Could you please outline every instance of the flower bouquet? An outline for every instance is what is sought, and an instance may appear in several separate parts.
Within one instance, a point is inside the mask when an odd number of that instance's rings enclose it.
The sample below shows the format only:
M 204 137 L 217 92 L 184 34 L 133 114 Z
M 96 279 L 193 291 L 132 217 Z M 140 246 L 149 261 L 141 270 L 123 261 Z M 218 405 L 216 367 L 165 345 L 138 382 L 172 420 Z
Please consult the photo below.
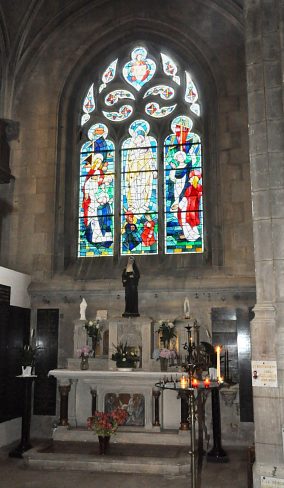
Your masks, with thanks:
M 96 351 L 96 347 L 99 342 L 101 338 L 102 327 L 99 320 L 98 319 L 94 320 L 95 321 L 90 320 L 85 323 L 85 328 L 87 332 L 87 334 L 92 340 L 93 357 L 95 357 Z
M 121 341 L 117 346 L 112 345 L 115 347 L 116 351 L 112 356 L 112 360 L 116 362 L 116 366 L 119 368 L 133 368 L 140 359 L 131 349 L 127 344 L 127 341 L 124 345 Z
M 163 342 L 165 348 L 169 348 L 170 340 L 176 337 L 176 332 L 174 323 L 169 321 L 161 321 L 163 320 L 159 321 L 159 327 L 157 332 L 159 333 L 161 342 Z
M 81 358 L 81 362 L 80 367 L 82 370 L 88 370 L 89 368 L 89 364 L 88 360 L 92 352 L 92 349 L 87 345 L 84 346 L 78 350 L 78 357 Z
M 110 435 L 115 434 L 119 426 L 124 424 L 128 416 L 128 414 L 126 410 L 118 408 L 109 413 L 97 411 L 95 411 L 94 415 L 87 419 L 87 426 L 89 430 L 92 430 L 99 436 L 100 454 L 105 454 L 109 443 Z
M 169 361 L 172 365 L 175 358 L 176 359 L 177 358 L 177 354 L 175 350 L 171 350 L 166 348 L 162 348 L 161 350 L 157 349 L 154 350 L 153 354 L 153 358 L 157 360 L 160 360 L 160 363 L 161 371 L 167 371 Z
M 78 351 L 78 357 L 82 359 L 85 358 L 89 358 L 92 352 L 92 349 L 87 344 L 80 349 Z

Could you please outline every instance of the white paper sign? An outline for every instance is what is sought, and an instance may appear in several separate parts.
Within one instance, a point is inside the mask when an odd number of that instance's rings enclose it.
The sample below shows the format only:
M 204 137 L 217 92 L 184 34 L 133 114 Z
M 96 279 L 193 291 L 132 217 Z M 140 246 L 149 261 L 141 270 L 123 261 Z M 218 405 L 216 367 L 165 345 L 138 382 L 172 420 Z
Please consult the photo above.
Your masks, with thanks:
M 108 312 L 107 310 L 97 310 L 96 319 L 101 320 L 107 320 Z
M 262 476 L 261 479 L 261 488 L 284 488 L 284 479 L 273 478 L 271 477 Z
M 251 361 L 252 369 L 252 386 L 265 387 L 278 387 L 277 376 L 277 366 L 276 361 Z

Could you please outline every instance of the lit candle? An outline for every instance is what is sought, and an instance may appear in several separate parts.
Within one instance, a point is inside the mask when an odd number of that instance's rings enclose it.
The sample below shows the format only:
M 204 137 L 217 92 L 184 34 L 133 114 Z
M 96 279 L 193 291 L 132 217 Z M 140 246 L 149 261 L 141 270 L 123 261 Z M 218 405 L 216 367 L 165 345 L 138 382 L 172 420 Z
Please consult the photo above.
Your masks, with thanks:
M 199 382 L 197 378 L 193 378 L 192 381 L 192 387 L 194 388 L 198 388 Z
M 210 384 L 210 378 L 208 377 L 207 376 L 204 380 L 204 386 L 205 388 L 209 388 Z
M 183 374 L 182 377 L 180 379 L 180 387 L 183 389 L 187 388 L 187 380 L 185 376 Z
M 217 354 L 217 379 L 218 381 L 221 376 L 221 367 L 220 358 L 221 350 L 221 346 L 217 345 L 215 350 Z

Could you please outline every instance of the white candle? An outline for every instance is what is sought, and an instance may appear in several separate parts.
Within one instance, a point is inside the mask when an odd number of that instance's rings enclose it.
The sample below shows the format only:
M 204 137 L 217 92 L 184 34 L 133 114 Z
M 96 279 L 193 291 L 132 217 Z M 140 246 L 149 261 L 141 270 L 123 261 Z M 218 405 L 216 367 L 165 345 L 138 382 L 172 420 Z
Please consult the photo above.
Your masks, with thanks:
M 221 367 L 220 358 L 221 350 L 221 346 L 217 345 L 219 346 L 216 346 L 217 360 L 217 378 L 218 382 L 221 376 Z

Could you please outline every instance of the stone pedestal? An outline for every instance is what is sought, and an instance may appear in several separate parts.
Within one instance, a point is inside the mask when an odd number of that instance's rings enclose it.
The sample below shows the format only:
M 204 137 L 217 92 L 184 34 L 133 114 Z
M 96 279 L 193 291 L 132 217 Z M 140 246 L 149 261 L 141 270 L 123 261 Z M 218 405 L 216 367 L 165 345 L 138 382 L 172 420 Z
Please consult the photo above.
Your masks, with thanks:
M 79 319 L 74 321 L 74 358 L 78 357 L 78 351 L 88 343 L 88 339 L 87 334 L 85 327 L 85 320 L 81 320 Z

